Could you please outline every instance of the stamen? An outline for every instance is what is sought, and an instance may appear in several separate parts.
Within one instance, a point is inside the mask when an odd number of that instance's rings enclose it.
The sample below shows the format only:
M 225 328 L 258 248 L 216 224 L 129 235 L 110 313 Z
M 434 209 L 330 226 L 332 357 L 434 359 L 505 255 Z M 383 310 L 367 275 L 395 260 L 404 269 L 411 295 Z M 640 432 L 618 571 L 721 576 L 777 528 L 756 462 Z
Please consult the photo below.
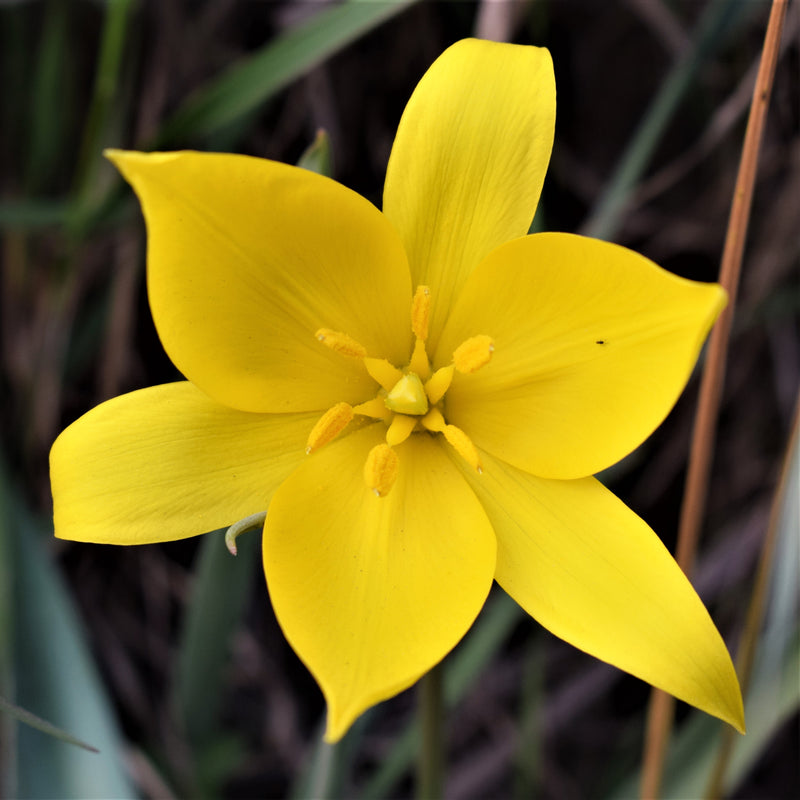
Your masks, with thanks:
M 384 388 L 389 393 L 397 383 L 403 376 L 402 372 L 391 364 L 388 360 L 375 358 L 364 358 L 363 361 L 365 367 L 370 376 Z
M 392 421 L 386 433 L 386 441 L 389 446 L 395 446 L 400 444 L 408 438 L 417 424 L 418 418 L 401 414 L 394 414 Z
M 372 448 L 367 457 L 364 467 L 364 478 L 367 485 L 378 497 L 383 497 L 388 493 L 396 481 L 399 470 L 399 459 L 397 455 L 388 444 L 382 443 Z
M 450 387 L 454 373 L 454 366 L 451 364 L 436 371 L 426 383 L 424 387 L 429 400 L 432 405 L 438 403 Z
M 380 419 L 388 422 L 391 417 L 391 413 L 385 404 L 383 397 L 379 396 L 358 405 L 353 408 L 354 413 L 360 415 L 370 417 L 374 419 Z
M 414 350 L 408 366 L 408 371 L 417 374 L 422 381 L 427 380 L 430 375 L 430 366 L 427 355 L 424 340 L 417 338 L 415 342 Z
M 428 286 L 420 285 L 416 290 L 412 302 L 411 316 L 412 326 L 412 330 L 416 337 L 424 343 L 428 337 L 430 313 L 430 290 Z
M 446 426 L 445 420 L 441 412 L 435 408 L 431 408 L 429 412 L 420 420 L 423 427 L 432 432 L 442 432 Z
M 428 411 L 428 401 L 420 378 L 414 373 L 404 374 L 387 395 L 385 402 L 387 408 L 400 414 L 421 415 Z
M 459 428 L 453 425 L 448 424 L 442 432 L 446 439 L 455 450 L 480 474 L 483 470 L 477 450 L 470 438 Z
M 321 328 L 314 333 L 317 339 L 331 349 L 340 354 L 348 357 L 357 358 L 364 358 L 367 354 L 367 350 L 359 343 L 351 337 L 344 333 L 325 328 Z
M 491 359 L 494 349 L 494 343 L 490 336 L 484 335 L 478 335 L 465 340 L 453 353 L 453 363 L 458 371 L 465 374 L 473 373 L 488 363 Z
M 354 414 L 354 410 L 348 403 L 340 402 L 327 411 L 316 423 L 309 434 L 305 453 L 309 454 L 333 440 L 352 421 Z

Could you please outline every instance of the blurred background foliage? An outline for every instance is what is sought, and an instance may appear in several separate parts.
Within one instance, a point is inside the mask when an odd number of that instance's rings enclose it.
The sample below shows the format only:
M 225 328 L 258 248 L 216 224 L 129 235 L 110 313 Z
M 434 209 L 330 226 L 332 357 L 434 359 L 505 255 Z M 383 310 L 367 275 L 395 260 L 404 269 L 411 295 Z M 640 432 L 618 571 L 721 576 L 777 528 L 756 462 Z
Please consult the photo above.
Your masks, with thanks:
M 379 205 L 386 161 L 403 106 L 424 70 L 448 44 L 469 35 L 548 46 L 554 57 L 559 100 L 555 147 L 538 220 L 545 229 L 586 232 L 633 247 L 677 274 L 708 281 L 716 277 L 749 101 L 769 7 L 763 0 L 486 0 L 480 2 L 253 0 L 44 0 L 0 3 L 0 221 L 2 278 L 0 362 L 0 795 L 11 797 L 380 797 L 409 795 L 416 738 L 413 690 L 368 712 L 335 751 L 318 745 L 324 707 L 319 690 L 280 634 L 260 572 L 257 535 L 242 536 L 239 558 L 230 558 L 219 534 L 168 545 L 126 549 L 54 541 L 47 467 L 48 448 L 61 429 L 97 403 L 119 393 L 178 378 L 159 344 L 148 309 L 144 281 L 144 229 L 137 203 L 101 155 L 103 147 L 225 150 L 267 157 L 328 172 Z M 734 653 L 737 648 L 771 511 L 777 538 L 748 709 L 749 736 L 738 740 L 726 771 L 725 787 L 733 798 L 800 797 L 798 710 L 800 701 L 798 449 L 790 440 L 800 378 L 800 236 L 800 53 L 797 3 L 789 11 L 763 149 L 724 396 L 704 537 L 694 581 Z M 618 798 L 635 796 L 648 687 L 552 638 L 496 591 L 473 630 L 447 660 L 448 797 Z M 696 379 L 653 439 L 602 478 L 673 547 L 696 393 Z M 718 751 L 720 723 L 681 707 L 667 769 L 666 796 L 700 797 Z M 101 750 L 97 755 L 17 721 L 23 708 Z

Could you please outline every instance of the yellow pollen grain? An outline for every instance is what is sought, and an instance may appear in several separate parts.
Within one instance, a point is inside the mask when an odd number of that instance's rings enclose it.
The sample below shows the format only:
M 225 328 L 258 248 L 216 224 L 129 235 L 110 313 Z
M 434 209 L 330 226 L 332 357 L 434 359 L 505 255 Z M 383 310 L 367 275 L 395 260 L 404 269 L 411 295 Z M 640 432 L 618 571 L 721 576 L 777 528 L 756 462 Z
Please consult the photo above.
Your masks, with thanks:
M 494 350 L 494 343 L 490 336 L 484 335 L 478 335 L 465 340 L 453 353 L 453 364 L 458 371 L 464 374 L 473 373 L 491 361 Z
M 430 310 L 431 300 L 429 286 L 419 285 L 416 290 L 412 302 L 411 316 L 412 326 L 412 330 L 416 337 L 424 343 L 427 339 L 429 331 Z
M 429 401 L 432 405 L 439 402 L 450 387 L 454 372 L 454 365 L 448 365 L 437 370 L 425 384 L 424 388 Z
M 389 446 L 395 446 L 400 444 L 408 438 L 417 424 L 418 418 L 401 414 L 394 414 L 392 421 L 386 433 L 386 441 Z
M 478 473 L 482 473 L 482 465 L 476 447 L 468 436 L 459 428 L 453 425 L 446 425 L 442 432 L 449 444 L 455 449 L 457 453 L 469 463 Z
M 309 454 L 333 440 L 352 421 L 354 414 L 353 408 L 348 403 L 340 402 L 328 410 L 316 423 L 309 434 L 306 447 L 306 453 Z
M 314 333 L 317 339 L 331 349 L 340 354 L 348 357 L 361 359 L 367 356 L 367 350 L 361 344 L 351 337 L 344 333 L 325 328 L 321 328 Z
M 375 358 L 364 358 L 363 361 L 365 367 L 370 376 L 389 393 L 403 376 L 402 372 L 391 364 L 388 360 Z
M 366 460 L 363 473 L 366 484 L 378 497 L 383 497 L 390 491 L 397 478 L 399 470 L 399 459 L 397 455 L 388 444 L 381 443 L 371 449 Z

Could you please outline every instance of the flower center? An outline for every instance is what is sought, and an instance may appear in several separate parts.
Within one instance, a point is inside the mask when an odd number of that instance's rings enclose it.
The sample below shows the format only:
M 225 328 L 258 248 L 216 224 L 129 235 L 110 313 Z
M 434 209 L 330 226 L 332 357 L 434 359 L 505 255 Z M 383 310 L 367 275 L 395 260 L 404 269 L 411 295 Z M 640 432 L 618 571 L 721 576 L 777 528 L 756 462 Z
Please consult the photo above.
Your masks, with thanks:
M 455 371 L 466 374 L 475 372 L 491 360 L 495 345 L 489 336 L 479 335 L 469 338 L 454 351 L 452 363 L 433 372 L 424 346 L 428 336 L 430 312 L 430 289 L 419 285 L 412 300 L 411 319 L 415 342 L 409 362 L 403 369 L 399 369 L 386 360 L 369 357 L 366 348 L 345 333 L 322 328 L 315 333 L 317 340 L 342 356 L 361 360 L 366 370 L 380 387 L 374 398 L 355 406 L 342 402 L 333 406 L 315 424 L 308 437 L 306 452 L 311 453 L 333 440 L 345 429 L 356 415 L 383 421 L 387 426 L 385 442 L 375 446 L 368 455 L 364 468 L 364 481 L 380 498 L 390 491 L 399 473 L 399 459 L 393 448 L 405 441 L 413 432 L 441 433 L 455 451 L 480 473 L 482 469 L 477 449 L 464 431 L 445 420 L 443 399 L 451 384 Z

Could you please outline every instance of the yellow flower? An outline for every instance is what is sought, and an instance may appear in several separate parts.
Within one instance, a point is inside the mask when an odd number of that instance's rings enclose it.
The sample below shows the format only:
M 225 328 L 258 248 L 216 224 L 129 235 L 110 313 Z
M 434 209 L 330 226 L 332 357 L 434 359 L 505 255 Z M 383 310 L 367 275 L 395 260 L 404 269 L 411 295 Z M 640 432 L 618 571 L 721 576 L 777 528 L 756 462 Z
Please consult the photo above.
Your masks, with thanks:
M 329 705 L 327 737 L 336 741 L 365 708 L 406 688 L 445 656 L 471 626 L 495 580 L 544 627 L 575 645 L 743 729 L 739 687 L 725 645 L 688 581 L 650 528 L 590 475 L 613 464 L 643 441 L 669 412 L 692 370 L 704 337 L 726 300 L 720 287 L 681 280 L 623 247 L 564 233 L 525 235 L 537 204 L 552 146 L 556 91 L 550 55 L 543 49 L 466 40 L 448 49 L 423 77 L 404 112 L 389 163 L 382 211 L 336 182 L 289 165 L 241 156 L 193 153 L 109 153 L 141 199 L 148 230 L 148 291 L 154 319 L 166 352 L 189 380 L 134 392 L 98 406 L 61 433 L 50 454 L 56 536 L 75 540 L 127 544 L 173 540 L 229 525 L 267 507 L 262 554 L 272 604 L 290 642 L 319 682 Z

